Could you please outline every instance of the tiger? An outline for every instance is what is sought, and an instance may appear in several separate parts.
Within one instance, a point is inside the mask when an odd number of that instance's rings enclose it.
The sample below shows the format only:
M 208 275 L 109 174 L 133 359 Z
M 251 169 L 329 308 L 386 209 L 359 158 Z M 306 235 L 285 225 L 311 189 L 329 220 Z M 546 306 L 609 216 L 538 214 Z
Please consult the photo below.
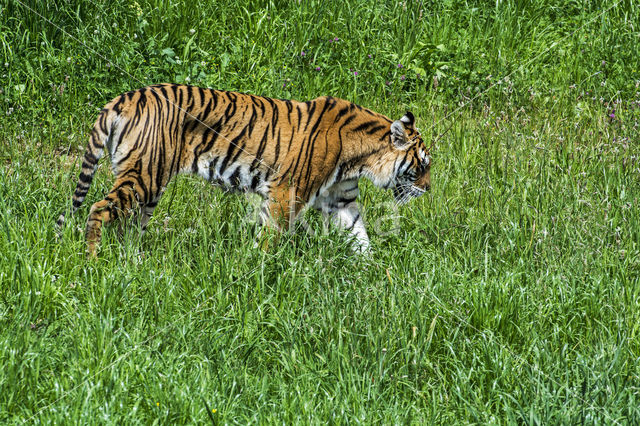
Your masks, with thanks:
M 288 229 L 305 207 L 313 207 L 352 237 L 355 251 L 369 251 L 370 242 L 357 201 L 359 193 L 358 180 L 365 177 L 378 187 L 391 190 L 397 203 L 404 203 L 423 194 L 430 189 L 431 154 L 415 125 L 415 117 L 410 111 L 396 121 L 349 101 L 329 96 L 320 97 L 306 102 L 191 86 L 165 83 L 148 86 L 120 94 L 103 107 L 91 131 L 70 208 L 59 216 L 57 225 L 62 228 L 67 212 L 75 213 L 84 201 L 103 153 L 108 151 L 115 180 L 107 196 L 92 205 L 86 223 L 85 237 L 87 254 L 95 258 L 101 239 L 102 227 L 119 219 L 135 217 L 143 233 L 171 178 L 181 174 L 195 174 L 216 185 L 233 190 L 259 194 L 263 200 L 259 220 L 264 229 L 274 229 L 277 233 Z

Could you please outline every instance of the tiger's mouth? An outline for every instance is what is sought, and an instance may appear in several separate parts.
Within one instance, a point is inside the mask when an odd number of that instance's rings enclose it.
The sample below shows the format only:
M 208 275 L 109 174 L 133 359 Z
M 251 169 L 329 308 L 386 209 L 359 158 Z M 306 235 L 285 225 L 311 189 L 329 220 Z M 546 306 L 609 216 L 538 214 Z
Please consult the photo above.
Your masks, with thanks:
M 393 190 L 393 194 L 396 201 L 399 205 L 405 204 L 411 200 L 411 199 L 416 198 L 424 194 L 426 190 L 411 184 L 404 185 L 396 186 Z

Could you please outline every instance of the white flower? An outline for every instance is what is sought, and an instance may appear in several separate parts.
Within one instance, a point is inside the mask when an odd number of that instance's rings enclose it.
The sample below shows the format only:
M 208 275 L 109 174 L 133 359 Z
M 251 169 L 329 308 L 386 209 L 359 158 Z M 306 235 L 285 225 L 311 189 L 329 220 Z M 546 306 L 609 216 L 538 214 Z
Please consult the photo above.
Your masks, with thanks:
M 67 62 L 70 63 L 72 62 L 72 58 L 71 57 L 67 57 Z
M 195 32 L 195 28 L 194 30 L 193 28 L 189 30 L 189 33 L 193 35 Z
M 185 83 L 186 81 L 187 83 L 191 81 L 190 79 L 191 78 L 187 76 L 185 79 Z
M 8 62 L 5 62 L 4 65 L 6 67 L 10 66 L 9 65 Z
M 94 31 L 94 34 L 98 34 L 99 32 L 98 28 L 97 30 L 96 28 Z

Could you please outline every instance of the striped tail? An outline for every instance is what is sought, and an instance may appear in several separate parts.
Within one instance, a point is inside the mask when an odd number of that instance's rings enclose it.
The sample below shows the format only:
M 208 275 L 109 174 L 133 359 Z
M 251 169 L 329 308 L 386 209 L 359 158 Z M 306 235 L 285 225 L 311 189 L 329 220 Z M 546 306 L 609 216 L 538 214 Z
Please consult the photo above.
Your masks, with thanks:
M 89 143 L 85 152 L 81 170 L 72 200 L 72 205 L 71 214 L 73 214 L 83 203 L 97 169 L 98 163 L 104 152 L 105 143 L 107 144 L 113 132 L 114 117 L 118 116 L 112 112 L 104 108 L 96 122 L 91 132 Z M 56 222 L 59 229 L 64 225 L 66 211 L 61 214 Z

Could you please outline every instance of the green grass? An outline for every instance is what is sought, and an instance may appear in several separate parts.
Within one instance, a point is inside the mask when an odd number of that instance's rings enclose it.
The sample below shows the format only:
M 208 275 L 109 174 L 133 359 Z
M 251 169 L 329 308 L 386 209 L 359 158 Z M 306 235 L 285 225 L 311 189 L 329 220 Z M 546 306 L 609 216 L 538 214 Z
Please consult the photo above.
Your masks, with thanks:
M 0 90 L 0 422 L 5 423 L 207 423 L 251 423 L 421 423 L 634 424 L 640 422 L 640 90 L 640 12 L 636 2 L 624 1 L 602 15 L 613 2 L 405 2 L 326 2 L 202 3 L 154 1 L 45 2 L 24 2 L 61 27 L 52 26 L 16 1 L 0 2 Z M 54 221 L 70 202 L 89 128 L 102 105 L 122 91 L 154 82 L 187 80 L 193 84 L 301 100 L 327 94 L 349 99 L 393 117 L 412 109 L 425 136 L 432 138 L 451 127 L 433 152 L 432 192 L 395 211 L 389 194 L 361 181 L 361 200 L 372 241 L 371 256 L 354 256 L 344 235 L 334 230 L 324 233 L 317 214 L 306 217 L 316 235 L 290 234 L 268 252 L 252 248 L 257 230 L 249 224 L 254 203 L 242 196 L 226 194 L 195 178 L 180 177 L 170 185 L 144 235 L 133 228 L 107 228 L 98 260 L 86 260 L 83 231 L 89 206 L 108 190 L 112 178 L 104 161 L 83 206 L 57 239 Z

